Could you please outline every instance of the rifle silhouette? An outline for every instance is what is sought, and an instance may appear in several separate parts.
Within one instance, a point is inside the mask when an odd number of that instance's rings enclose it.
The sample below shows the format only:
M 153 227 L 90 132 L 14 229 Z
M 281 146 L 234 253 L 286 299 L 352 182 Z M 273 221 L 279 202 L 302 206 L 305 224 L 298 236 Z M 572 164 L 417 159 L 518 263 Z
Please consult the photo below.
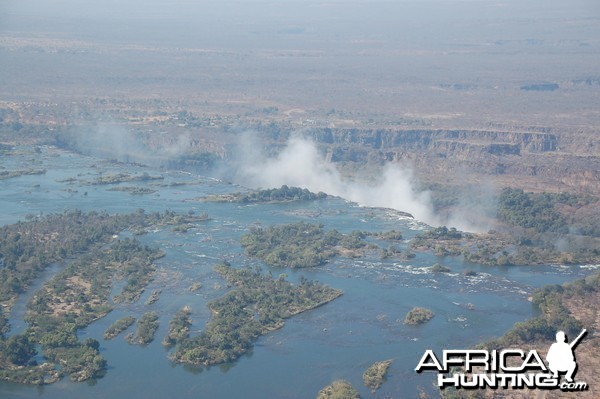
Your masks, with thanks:
M 587 334 L 587 330 L 584 328 L 581 332 L 569 345 L 571 349 L 574 349 L 579 343 L 582 338 Z

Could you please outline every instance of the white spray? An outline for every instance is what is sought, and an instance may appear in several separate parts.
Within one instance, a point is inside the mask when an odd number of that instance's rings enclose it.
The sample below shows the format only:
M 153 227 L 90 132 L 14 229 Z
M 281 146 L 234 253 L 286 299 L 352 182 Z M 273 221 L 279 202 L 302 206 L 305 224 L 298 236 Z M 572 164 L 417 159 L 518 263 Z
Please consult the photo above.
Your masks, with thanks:
M 419 192 L 414 188 L 412 172 L 394 164 L 386 165 L 380 178 L 373 184 L 350 181 L 342 177 L 334 165 L 326 160 L 311 140 L 292 135 L 283 150 L 273 157 L 267 157 L 257 146 L 251 135 L 247 134 L 242 137 L 240 148 L 244 150 L 240 155 L 239 164 L 236 173 L 236 181 L 241 184 L 256 188 L 278 187 L 284 184 L 306 188 L 314 192 L 320 191 L 356 202 L 361 205 L 391 208 L 411 213 L 419 220 L 436 226 L 438 222 L 433 213 L 429 192 Z

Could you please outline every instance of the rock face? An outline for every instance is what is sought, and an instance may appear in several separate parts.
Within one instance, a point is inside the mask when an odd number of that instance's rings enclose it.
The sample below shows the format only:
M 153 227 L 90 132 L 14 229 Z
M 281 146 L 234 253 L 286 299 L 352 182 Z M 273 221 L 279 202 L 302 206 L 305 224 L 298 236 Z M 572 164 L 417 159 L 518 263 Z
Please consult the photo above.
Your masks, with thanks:
M 380 166 L 386 162 L 396 162 L 410 165 L 419 179 L 429 182 L 461 186 L 468 183 L 492 182 L 495 187 L 511 186 L 536 191 L 567 191 L 600 194 L 600 143 L 596 138 L 596 132 L 586 132 L 554 131 L 548 128 L 533 127 L 529 128 L 503 128 L 483 130 L 390 128 L 384 129 L 354 128 L 311 128 L 303 131 L 303 136 L 317 143 L 330 161 L 335 163 L 348 174 L 363 170 L 365 165 Z M 195 140 L 196 134 L 191 134 L 191 151 L 205 151 L 227 160 L 240 136 L 232 131 L 216 135 L 197 133 L 202 139 Z M 270 146 L 269 153 L 275 153 L 282 147 L 285 139 L 291 133 L 284 128 L 271 128 L 259 132 Z
M 376 150 L 384 150 L 401 147 L 406 150 L 421 151 L 426 151 L 438 149 L 442 151 L 455 148 L 464 149 L 474 145 L 479 152 L 481 149 L 492 154 L 518 154 L 522 151 L 538 153 L 556 151 L 558 147 L 558 138 L 554 134 L 531 132 L 526 133 L 476 130 L 401 130 L 379 129 L 375 130 L 365 129 L 337 129 L 325 128 L 310 131 L 306 134 L 318 142 L 326 144 L 349 145 L 357 145 Z
M 421 181 L 459 186 L 491 181 L 495 187 L 511 186 L 535 191 L 566 191 L 600 194 L 600 143 L 594 130 L 569 131 L 538 127 L 522 127 L 501 126 L 487 129 L 443 129 L 402 127 L 394 128 L 348 128 L 312 127 L 302 131 L 303 136 L 317 143 L 329 161 L 336 163 L 347 175 L 365 171 L 365 165 L 377 168 L 387 162 L 408 163 Z M 135 147 L 145 149 L 138 158 L 133 153 L 131 161 L 163 165 L 168 167 L 209 169 L 222 160 L 228 161 L 238 156 L 241 133 L 247 129 L 223 129 L 215 127 L 173 132 L 169 134 L 143 133 L 135 137 L 142 144 Z M 282 149 L 293 128 L 271 124 L 252 127 L 267 144 L 267 153 L 272 155 Z M 78 148 L 65 140 L 58 140 L 58 145 L 73 149 Z M 165 149 L 178 148 L 177 157 Z
M 501 186 L 520 186 L 529 190 L 570 191 L 600 193 L 600 150 L 595 143 L 594 134 L 580 135 L 569 132 L 552 133 L 548 131 L 455 130 L 441 129 L 415 129 L 405 130 L 383 129 L 341 129 L 322 128 L 309 130 L 304 134 L 325 148 L 329 160 L 347 166 L 354 164 L 393 162 L 409 162 L 419 177 L 432 182 L 461 184 L 465 182 L 478 182 L 488 176 L 495 176 L 494 181 Z

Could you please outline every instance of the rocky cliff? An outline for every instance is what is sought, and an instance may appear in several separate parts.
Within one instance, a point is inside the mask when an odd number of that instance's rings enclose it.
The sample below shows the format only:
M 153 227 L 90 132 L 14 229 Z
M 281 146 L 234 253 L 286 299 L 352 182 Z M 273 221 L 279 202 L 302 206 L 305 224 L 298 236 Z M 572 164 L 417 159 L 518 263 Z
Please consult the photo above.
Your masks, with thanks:
M 596 148 L 594 134 L 575 135 L 570 132 L 558 132 L 483 130 L 416 129 L 404 130 L 382 129 L 341 129 L 324 128 L 307 130 L 304 134 L 320 144 L 326 151 L 328 159 L 350 169 L 357 169 L 352 164 L 382 163 L 388 161 L 405 163 L 413 167 L 419 177 L 431 182 L 457 184 L 493 181 L 500 186 L 520 187 L 531 190 L 570 191 L 600 193 L 600 152 Z

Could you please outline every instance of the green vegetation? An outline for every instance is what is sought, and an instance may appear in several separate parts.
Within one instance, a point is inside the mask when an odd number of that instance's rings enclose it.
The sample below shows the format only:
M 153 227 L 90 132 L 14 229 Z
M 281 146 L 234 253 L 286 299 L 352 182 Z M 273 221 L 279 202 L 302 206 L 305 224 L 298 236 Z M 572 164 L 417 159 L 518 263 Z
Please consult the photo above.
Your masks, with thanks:
M 113 236 L 127 229 L 135 230 L 147 228 L 151 226 L 165 226 L 191 223 L 206 220 L 207 215 L 181 215 L 168 211 L 163 214 L 157 213 L 146 214 L 142 209 L 135 213 L 120 215 L 110 215 L 106 213 L 92 212 L 86 213 L 77 210 L 57 214 L 53 214 L 40 218 L 30 215 L 28 221 L 0 227 L 0 278 L 0 304 L 9 307 L 18 294 L 24 292 L 34 279 L 50 264 L 62 261 L 108 243 Z M 132 281 L 133 288 L 137 285 Z
M 403 240 L 401 232 L 393 230 L 385 232 L 363 232 L 364 235 L 373 237 L 378 240 L 391 241 L 395 243 L 389 244 L 387 248 L 379 247 L 381 254 L 381 259 L 393 258 L 397 259 L 408 260 L 413 258 L 417 255 L 409 250 L 403 251 L 398 245 L 399 242 Z M 413 242 L 414 245 L 414 239 Z
M 390 245 L 387 249 L 382 247 L 381 252 L 381 258 L 384 259 L 392 257 L 400 257 L 403 255 L 401 249 L 399 248 L 395 245 Z
M 414 325 L 423 324 L 427 322 L 432 319 L 434 315 L 433 312 L 428 309 L 423 308 L 419 307 L 415 307 L 409 311 L 405 317 L 404 324 Z
M 590 196 L 576 195 L 564 193 L 526 193 L 521 190 L 507 188 L 503 190 L 499 198 L 498 219 L 511 225 L 533 230 L 537 233 L 552 233 L 567 234 L 574 231 L 581 235 L 596 237 L 600 237 L 600 212 L 598 212 L 598 200 Z
M 325 231 L 322 225 L 311 224 L 302 222 L 278 226 L 271 226 L 267 228 L 252 228 L 249 234 L 242 236 L 241 243 L 248 255 L 262 259 L 265 263 L 275 266 L 295 268 L 312 267 L 321 265 L 342 252 L 350 252 L 365 248 L 364 233 L 354 232 L 349 235 L 342 234 L 335 230 Z
M 40 170 L 36 169 L 27 169 L 25 170 L 17 170 L 11 171 L 1 170 L 0 173 L 0 180 L 4 180 L 12 178 L 14 178 L 26 175 L 41 175 L 46 173 L 45 169 Z
M 27 335 L 14 335 L 2 342 L 2 347 L 3 357 L 11 363 L 18 366 L 24 366 L 28 364 L 31 358 L 37 354 L 34 343 Z
M 191 321 L 190 314 L 191 312 L 189 307 L 185 306 L 175 314 L 173 318 L 169 323 L 169 330 L 162 343 L 165 346 L 171 346 L 183 341 L 183 340 L 188 338 L 189 334 L 189 330 L 191 326 Z
M 457 256 L 463 254 L 462 243 L 463 242 L 474 237 L 472 234 L 459 232 L 456 228 L 448 229 L 445 225 L 419 234 L 415 237 L 411 243 L 411 248 L 418 250 L 428 250 L 432 251 L 438 256 Z
M 116 277 L 122 277 L 128 280 L 120 294 L 119 294 L 112 299 L 117 303 L 121 302 L 130 303 L 137 301 L 152 278 L 153 273 L 156 269 L 152 261 L 165 255 L 162 252 L 145 247 L 140 247 L 139 243 L 134 240 L 127 239 L 119 242 L 119 247 L 116 248 L 120 250 L 116 255 L 114 260 L 122 265 Z M 131 262 L 131 258 L 128 257 L 128 253 L 137 254 L 139 258 L 137 262 Z
M 123 289 L 116 298 L 121 301 L 131 302 L 137 300 L 151 279 L 154 268 L 153 261 L 164 254 L 160 251 L 143 246 L 134 239 L 114 240 L 114 235 L 127 228 L 135 229 L 176 223 L 194 219 L 193 215 L 181 216 L 172 212 L 147 214 L 140 210 L 133 214 L 111 216 L 104 213 L 72 211 L 40 218 L 28 217 L 29 222 L 21 222 L 0 228 L 0 261 L 3 266 L 0 270 L 0 294 L 5 310 L 9 308 L 18 293 L 23 292 L 48 264 L 74 258 L 55 277 L 45 283 L 28 304 L 25 320 L 31 326 L 22 334 L 5 338 L 8 327 L 5 317 L 0 313 L 0 379 L 23 383 L 42 384 L 51 383 L 68 374 L 75 382 L 102 375 L 107 364 L 98 351 L 99 345 L 95 340 L 78 341 L 76 332 L 111 311 L 110 295 L 113 281 L 118 278 L 127 280 Z M 33 358 L 38 344 L 47 363 L 37 366 Z
M 209 152 L 198 152 L 194 153 L 188 153 L 182 154 L 178 159 L 168 159 L 168 167 L 171 169 L 187 169 L 191 168 L 196 169 L 201 169 L 205 170 L 213 168 L 220 159 L 220 158 L 217 154 Z M 193 122 L 187 124 L 190 126 L 201 126 L 204 124 Z
M 600 262 L 600 245 L 596 238 L 571 235 L 559 235 L 552 233 L 537 234 L 517 233 L 503 233 L 492 231 L 486 234 L 460 233 L 462 237 L 453 239 L 447 238 L 439 239 L 425 233 L 418 235 L 411 244 L 411 248 L 418 251 L 431 251 L 437 256 L 463 256 L 464 261 L 484 265 L 532 265 L 558 263 L 563 264 L 580 264 Z
M 384 361 L 380 361 L 373 364 L 364 372 L 363 377 L 363 381 L 365 385 L 371 389 L 373 393 L 380 388 L 384 381 L 385 381 L 388 370 L 392 362 L 391 360 L 386 360 Z
M 462 233 L 442 226 L 420 234 L 411 243 L 411 248 L 421 251 L 430 251 L 439 256 L 462 256 L 465 262 L 489 265 L 529 265 L 559 263 L 564 264 L 600 263 L 600 208 L 598 199 L 587 195 L 578 195 L 562 193 L 526 193 L 522 190 L 506 188 L 501 193 L 498 199 L 497 217 L 502 224 L 498 226 L 498 230 L 483 234 Z
M 109 340 L 114 338 L 124 331 L 128 329 L 128 328 L 135 323 L 136 319 L 134 316 L 127 316 L 116 321 L 105 331 L 103 335 L 104 339 Z
M 531 193 L 526 193 L 522 190 L 506 188 L 502 192 L 499 198 L 498 218 L 503 221 L 509 224 L 526 228 L 531 228 L 540 233 L 547 232 L 568 233 L 568 226 L 567 221 L 555 208 L 558 203 L 569 204 L 577 201 L 577 197 L 564 193 L 560 194 L 542 193 L 537 194 Z
M 154 336 L 159 325 L 158 315 L 154 312 L 148 312 L 143 314 L 140 318 L 137 323 L 137 329 L 135 335 L 132 333 L 127 336 L 127 341 L 131 344 L 147 345 L 154 340 Z
M 156 193 L 157 190 L 152 189 L 145 187 L 134 187 L 130 186 L 124 187 L 118 186 L 120 187 L 112 187 L 107 191 L 117 191 L 126 192 L 133 195 L 138 195 L 151 194 Z
M 106 368 L 106 362 L 99 352 L 99 344 L 96 340 L 89 338 L 85 343 L 69 346 L 62 346 L 50 347 L 44 351 L 44 356 L 50 361 L 56 364 L 60 364 L 60 371 L 61 375 L 69 375 L 73 381 L 82 381 L 102 375 Z
M 105 175 L 97 177 L 94 181 L 90 182 L 90 184 L 95 185 L 105 185 L 121 183 L 126 182 L 136 182 L 134 181 L 146 182 L 158 180 L 162 180 L 165 178 L 162 176 L 152 176 L 145 172 L 140 175 L 133 175 L 125 173 L 120 173 L 109 175 Z
M 10 327 L 7 319 L 4 314 L 4 310 L 0 306 L 0 340 L 4 339 L 5 338 L 5 334 L 9 331 Z
M 533 296 L 533 303 L 541 310 L 541 315 L 523 322 L 516 323 L 503 337 L 477 345 L 477 349 L 498 350 L 515 347 L 543 350 L 547 349 L 548 343 L 554 341 L 556 332 L 560 330 L 565 332 L 567 336 L 572 338 L 577 336 L 583 327 L 590 328 L 596 320 L 598 302 L 600 298 L 600 272 L 582 279 L 563 285 L 549 285 L 537 290 Z M 474 398 L 473 391 L 463 390 L 457 390 L 453 388 L 448 388 L 442 391 L 443 399 L 467 399 Z M 592 335 L 589 341 L 596 341 L 591 348 L 597 347 L 597 339 Z M 581 320 L 586 320 L 585 327 Z
M 0 301 L 7 305 L 37 277 L 42 270 L 52 263 L 60 261 L 84 251 L 96 245 L 107 242 L 112 236 L 125 228 L 129 223 L 125 219 L 97 213 L 83 213 L 79 211 L 72 211 L 36 219 L 31 217 L 29 222 L 21 222 L 0 228 L 0 264 L 5 267 L 0 268 Z
M 491 342 L 485 345 L 493 348 L 509 344 L 529 343 L 541 340 L 554 340 L 555 332 L 562 329 L 568 336 L 575 337 L 583 327 L 582 323 L 573 317 L 573 316 L 565 306 L 565 302 L 573 297 L 589 297 L 600 292 L 600 274 L 596 274 L 570 284 L 546 286 L 536 291 L 533 296 L 533 302 L 541 311 L 541 315 L 521 323 L 516 323 L 512 329 L 499 340 Z
M 360 395 L 358 391 L 348 382 L 344 380 L 336 380 L 330 385 L 322 389 L 318 394 L 316 398 L 319 399 L 360 399 Z
M 439 240 L 453 240 L 462 238 L 462 233 L 453 227 L 449 229 L 445 226 L 441 226 L 430 230 L 425 232 L 420 235 L 421 238 L 427 238 Z
M 435 264 L 431 266 L 430 270 L 434 273 L 447 273 L 451 272 L 451 269 L 442 265 L 438 264 L 440 263 L 435 263 Z
M 290 187 L 284 185 L 279 188 L 258 190 L 247 193 L 240 193 L 208 196 L 203 200 L 211 202 L 226 202 L 249 203 L 264 203 L 279 202 L 302 201 L 307 201 L 327 198 L 327 194 L 320 192 L 316 194 L 309 191 L 308 189 L 295 187 Z
M 148 298 L 145 303 L 146 305 L 150 305 L 156 302 L 160 297 L 162 290 L 158 289 L 154 289 L 151 294 Z
M 303 279 L 297 287 L 281 278 L 274 280 L 269 275 L 262 275 L 259 270 L 243 269 L 234 269 L 227 263 L 218 265 L 215 269 L 230 284 L 235 286 L 234 290 L 209 304 L 214 316 L 199 336 L 182 340 L 173 357 L 173 361 L 206 366 L 233 361 L 252 348 L 253 343 L 262 335 L 284 326 L 284 319 L 322 305 L 340 296 L 341 292 L 321 284 Z
M 380 240 L 395 241 L 400 241 L 404 238 L 403 237 L 400 231 L 392 230 L 391 231 L 383 232 L 370 233 L 369 235 L 373 236 L 375 238 Z
M 4 380 L 26 384 L 38 385 L 49 384 L 58 381 L 60 377 L 60 373 L 56 370 L 54 365 L 49 363 L 45 363 L 41 365 L 19 366 L 6 362 L 1 356 L 0 359 L 0 380 Z
M 43 355 L 48 361 L 60 365 L 60 375 L 70 375 L 73 380 L 80 381 L 100 375 L 104 371 L 106 363 L 98 351 L 98 346 L 92 342 L 78 342 L 77 331 L 113 310 L 109 300 L 112 282 L 116 275 L 120 275 L 128 280 L 121 296 L 128 299 L 138 297 L 150 277 L 142 281 L 136 279 L 138 269 L 153 270 L 152 262 L 163 254 L 159 251 L 145 247 L 133 240 L 127 239 L 117 241 L 107 248 L 97 249 L 74 260 L 61 272 L 45 284 L 43 288 L 35 294 L 28 306 L 26 320 L 30 326 L 28 333 L 32 340 L 43 348 Z

